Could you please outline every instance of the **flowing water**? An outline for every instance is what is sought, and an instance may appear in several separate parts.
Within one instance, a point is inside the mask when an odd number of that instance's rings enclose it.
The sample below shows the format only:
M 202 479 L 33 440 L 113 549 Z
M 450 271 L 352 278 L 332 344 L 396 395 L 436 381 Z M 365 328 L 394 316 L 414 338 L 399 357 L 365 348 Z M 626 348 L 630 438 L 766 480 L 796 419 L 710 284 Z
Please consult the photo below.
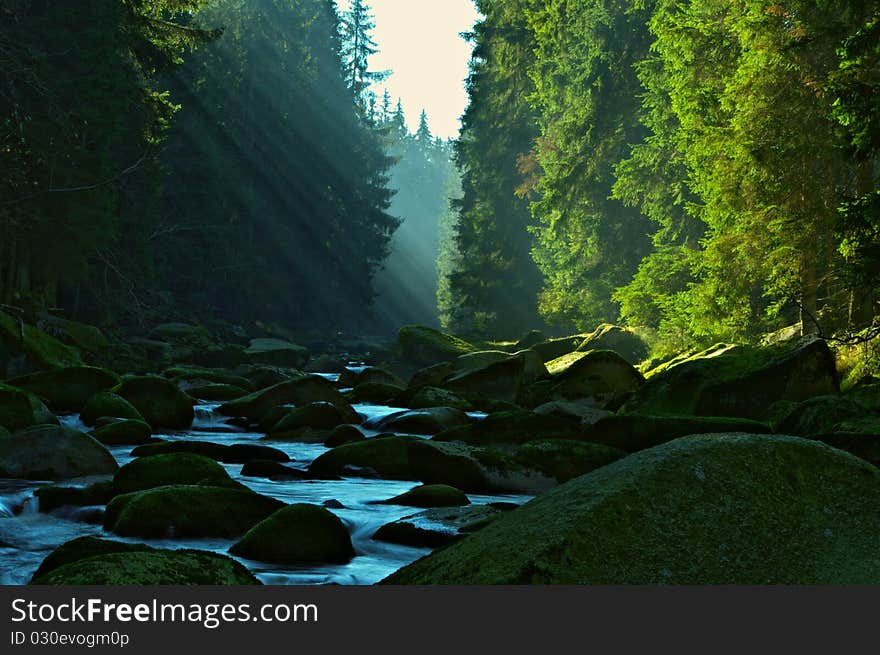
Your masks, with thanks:
M 237 558 L 265 584 L 281 585 L 340 584 L 371 585 L 409 563 L 427 554 L 430 550 L 372 541 L 371 537 L 381 525 L 418 512 L 418 508 L 371 503 L 398 495 L 416 486 L 414 482 L 353 478 L 331 481 L 275 481 L 240 476 L 241 464 L 223 465 L 232 477 L 257 492 L 290 503 L 321 503 L 336 499 L 344 509 L 331 509 L 349 528 L 357 557 L 347 564 L 306 567 L 287 567 Z M 164 540 L 125 539 L 104 531 L 101 526 L 102 507 L 63 507 L 48 513 L 41 513 L 33 491 L 49 482 L 0 479 L 0 584 L 26 584 L 45 556 L 60 544 L 80 536 L 93 535 L 125 541 L 142 542 L 161 548 L 195 548 L 225 553 L 235 540 L 215 539 L 186 539 Z M 262 434 L 245 432 L 227 424 L 227 418 L 216 413 L 217 404 L 201 404 L 196 407 L 196 418 L 190 430 L 171 433 L 156 433 L 157 437 L 169 440 L 201 440 L 225 444 L 242 443 L 259 443 L 280 449 L 291 457 L 293 467 L 303 469 L 328 449 L 319 444 L 268 442 L 260 441 Z M 374 421 L 403 408 L 362 404 L 353 406 L 366 421 Z M 528 500 L 529 496 L 468 494 L 472 503 L 509 502 L 520 504 Z M 109 448 L 121 466 L 132 460 L 130 446 Z M 93 477 L 63 482 L 64 486 L 84 486 L 103 478 Z M 63 424 L 85 430 L 76 415 L 61 417 Z M 367 436 L 374 436 L 377 432 L 366 430 Z

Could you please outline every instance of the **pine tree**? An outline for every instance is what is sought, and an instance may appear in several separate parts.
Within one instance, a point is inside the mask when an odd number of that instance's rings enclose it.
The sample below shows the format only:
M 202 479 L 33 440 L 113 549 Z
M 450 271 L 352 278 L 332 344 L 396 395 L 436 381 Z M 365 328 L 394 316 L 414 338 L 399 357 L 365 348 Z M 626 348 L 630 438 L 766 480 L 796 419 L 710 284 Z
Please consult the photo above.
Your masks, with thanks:
M 362 112 L 366 112 L 368 104 L 368 92 L 371 86 L 386 79 L 390 75 L 390 71 L 372 71 L 369 67 L 369 57 L 378 52 L 378 46 L 372 36 L 375 26 L 369 5 L 363 0 L 352 0 L 349 9 L 341 15 L 340 32 L 342 39 L 342 56 L 346 71 L 346 82 L 357 100 Z

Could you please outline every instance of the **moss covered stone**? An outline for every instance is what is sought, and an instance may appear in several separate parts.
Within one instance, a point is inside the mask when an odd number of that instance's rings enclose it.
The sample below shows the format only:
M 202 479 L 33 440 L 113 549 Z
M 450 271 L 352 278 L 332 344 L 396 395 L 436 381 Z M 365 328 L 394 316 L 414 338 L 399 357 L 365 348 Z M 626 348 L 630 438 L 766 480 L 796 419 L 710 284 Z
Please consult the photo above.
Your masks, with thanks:
M 412 410 L 393 414 L 379 421 L 376 427 L 381 431 L 397 433 L 432 435 L 453 427 L 467 425 L 472 421 L 465 412 L 454 408 L 444 407 L 433 407 L 416 410 Z
M 150 427 L 146 422 L 133 419 L 125 419 L 100 426 L 91 431 L 91 436 L 106 445 L 138 445 L 147 443 L 152 440 L 152 432 Z
M 632 393 L 644 384 L 644 377 L 630 364 L 618 354 L 612 351 L 593 350 L 585 353 L 578 353 L 550 363 L 547 368 L 552 373 L 554 383 L 550 393 L 553 398 L 566 400 L 590 398 L 603 401 L 616 395 Z
M 91 397 L 98 392 L 107 390 L 119 384 L 121 378 L 115 373 L 103 368 L 80 366 L 33 373 L 10 380 L 9 384 L 33 393 L 44 399 L 51 408 L 57 411 L 79 412 Z
M 0 383 L 0 424 L 9 430 L 13 431 L 41 424 L 58 423 L 57 419 L 39 398 L 33 394 L 18 388 Z
M 468 398 L 475 396 L 507 402 L 516 402 L 523 388 L 546 376 L 547 371 L 539 355 L 533 351 L 528 350 L 512 355 L 505 354 L 504 359 L 491 361 L 480 367 L 475 365 L 452 377 L 444 383 L 444 387 Z M 475 352 L 474 357 L 486 354 Z
M 329 448 L 334 448 L 349 443 L 353 443 L 365 440 L 367 436 L 355 425 L 346 424 L 335 427 L 329 437 L 324 441 L 324 445 Z
M 96 483 L 83 487 L 68 487 L 52 485 L 38 488 L 34 493 L 39 500 L 39 508 L 41 512 L 48 512 L 63 506 L 79 506 L 105 505 L 115 496 L 112 481 L 105 481 Z
M 206 382 L 216 384 L 227 385 L 245 389 L 248 393 L 256 390 L 252 381 L 247 378 L 224 369 L 199 367 L 195 366 L 176 366 L 167 369 L 163 372 L 164 376 L 176 382 Z
M 492 413 L 484 419 L 467 426 L 454 428 L 441 432 L 432 438 L 436 441 L 459 441 L 473 445 L 482 446 L 498 444 L 521 444 L 529 441 L 553 439 L 578 440 L 583 437 L 584 429 L 579 423 L 572 419 L 537 413 L 525 410 Z
M 272 338 L 260 338 L 251 340 L 250 345 L 244 351 L 247 363 L 262 364 L 297 368 L 301 367 L 308 361 L 310 354 L 308 349 L 288 341 Z
M 240 475 L 247 477 L 252 477 L 265 478 L 275 480 L 293 480 L 312 479 L 310 475 L 304 471 L 286 466 L 278 461 L 268 460 L 253 460 L 246 463 L 242 468 Z
M 104 539 L 93 536 L 86 536 L 71 540 L 60 545 L 48 555 L 44 559 L 32 576 L 32 581 L 38 579 L 52 571 L 68 564 L 92 557 L 104 555 L 111 553 L 144 552 L 154 551 L 153 547 L 140 543 L 129 543 Z
M 432 386 L 439 387 L 454 374 L 455 370 L 454 364 L 450 361 L 445 361 L 417 370 L 411 377 L 408 384 L 408 389 L 415 389 Z
M 415 480 L 409 461 L 409 444 L 421 440 L 417 437 L 379 437 L 355 443 L 346 444 L 335 448 L 315 459 L 309 467 L 310 472 L 317 475 L 340 475 L 347 466 L 370 467 L 385 479 Z
M 106 507 L 104 528 L 122 536 L 149 538 L 214 537 L 231 538 L 239 536 L 284 505 L 282 502 L 247 490 L 212 486 L 189 486 L 160 487 L 115 497 Z
M 193 400 L 173 383 L 159 376 L 136 376 L 125 379 L 115 392 L 130 402 L 153 428 L 185 429 L 191 426 L 194 418 Z
M 369 382 L 367 383 L 359 384 L 346 394 L 347 398 L 353 402 L 358 403 L 388 404 L 395 398 L 404 391 L 404 387 L 380 382 Z
M 864 461 L 820 443 L 795 437 L 740 434 L 690 436 L 632 455 L 553 489 L 458 543 L 402 569 L 383 582 L 394 584 L 874 584 L 880 583 L 880 560 L 876 555 L 877 534 L 880 530 L 880 471 Z
M 80 418 L 85 425 L 95 426 L 99 418 L 109 417 L 144 421 L 144 417 L 131 403 L 117 394 L 109 392 L 99 392 L 90 398 L 80 412 Z
M 427 508 L 440 507 L 448 507 L 469 505 L 470 501 L 464 492 L 452 486 L 443 484 L 433 484 L 429 485 L 422 485 L 382 502 L 388 504 Z
M 426 386 L 418 389 L 415 393 L 409 394 L 404 406 L 414 409 L 421 409 L 433 407 L 450 407 L 464 411 L 471 411 L 475 408 L 471 402 L 459 395 L 451 391 L 436 387 Z
M 530 346 L 531 349 L 539 353 L 542 359 L 548 366 L 551 361 L 573 352 L 580 346 L 588 335 L 586 334 L 579 334 L 566 337 L 550 339 Z
M 619 449 L 597 444 L 580 441 L 552 440 L 527 442 L 515 451 L 514 459 L 526 468 L 538 471 L 544 475 L 554 478 L 559 482 L 566 482 L 624 457 L 626 453 Z
M 191 550 L 153 550 L 145 551 L 135 550 L 127 552 L 113 552 L 81 559 L 59 567 L 31 582 L 35 585 L 176 585 L 256 585 L 261 584 L 246 567 L 226 556 L 205 551 Z
M 287 410 L 281 419 L 268 431 L 269 436 L 275 433 L 288 432 L 305 427 L 330 430 L 344 423 L 360 423 L 360 417 L 352 407 L 343 401 L 335 402 L 315 402 Z
M 603 350 L 610 350 L 615 352 L 632 365 L 636 365 L 648 357 L 648 345 L 633 330 L 603 323 L 594 332 L 588 335 L 578 347 L 578 351 Z
M 0 376 L 4 377 L 43 370 L 83 365 L 80 353 L 75 349 L 33 326 L 0 310 Z
M 283 462 L 291 461 L 289 456 L 281 450 L 260 444 L 234 444 L 228 445 L 204 441 L 176 440 L 139 446 L 132 451 L 132 455 L 136 457 L 146 457 L 155 455 L 177 453 L 188 453 L 206 457 L 219 462 L 228 463 L 245 463 L 252 460 L 261 459 Z
M 583 439 L 598 444 L 603 444 L 629 452 L 650 448 L 686 435 L 731 432 L 766 434 L 771 432 L 770 426 L 758 421 L 728 417 L 658 416 L 636 414 L 615 414 L 601 419 L 586 429 Z
M 372 535 L 372 540 L 423 548 L 437 548 L 460 540 L 468 534 L 484 527 L 501 515 L 502 510 L 486 505 L 471 505 L 458 507 L 435 508 L 407 516 L 399 520 L 382 526 Z
M 386 369 L 379 367 L 370 366 L 359 370 L 353 370 L 346 368 L 340 375 L 336 385 L 342 388 L 349 388 L 364 384 L 373 383 L 393 385 L 399 387 L 405 387 L 406 383 L 396 374 Z
M 239 386 L 224 384 L 209 383 L 203 384 L 186 385 L 182 387 L 190 397 L 208 401 L 227 401 L 236 399 L 248 395 L 249 391 Z
M 0 477 L 32 479 L 58 480 L 90 475 L 112 474 L 119 467 L 111 453 L 100 443 L 85 433 L 69 428 L 52 425 L 38 425 L 0 439 Z
M 342 397 L 331 382 L 319 376 L 305 375 L 284 381 L 238 399 L 220 405 L 219 412 L 227 416 L 244 417 L 255 421 L 259 420 L 273 408 L 284 405 L 300 406 L 315 402 L 327 402 L 335 404 L 344 404 Z
M 279 510 L 255 526 L 230 548 L 231 553 L 248 559 L 290 565 L 303 565 L 327 563 L 345 563 L 351 560 L 355 555 L 348 530 L 339 518 L 323 507 L 306 504 L 294 504 Z
M 478 351 L 477 347 L 457 337 L 423 326 L 412 325 L 400 328 L 395 349 L 398 358 L 406 363 L 418 366 L 426 366 L 445 361 L 450 361 L 461 355 Z
M 674 360 L 652 372 L 647 382 L 624 407 L 625 411 L 649 414 L 691 414 L 709 416 L 732 416 L 759 419 L 774 403 L 784 400 L 799 402 L 815 396 L 836 394 L 839 389 L 834 359 L 825 341 L 813 339 L 793 345 L 762 348 L 718 346 L 682 360 Z
M 844 430 L 846 422 L 863 418 L 874 413 L 870 409 L 853 399 L 840 395 L 831 395 L 815 397 L 793 405 L 784 417 L 777 423 L 777 430 L 782 433 L 804 436 L 821 435 L 838 431 L 839 426 L 843 424 Z
M 116 494 L 123 494 L 168 485 L 202 485 L 224 487 L 239 487 L 240 485 L 231 479 L 225 469 L 212 459 L 189 453 L 172 453 L 140 457 L 121 467 L 114 475 L 113 483 Z

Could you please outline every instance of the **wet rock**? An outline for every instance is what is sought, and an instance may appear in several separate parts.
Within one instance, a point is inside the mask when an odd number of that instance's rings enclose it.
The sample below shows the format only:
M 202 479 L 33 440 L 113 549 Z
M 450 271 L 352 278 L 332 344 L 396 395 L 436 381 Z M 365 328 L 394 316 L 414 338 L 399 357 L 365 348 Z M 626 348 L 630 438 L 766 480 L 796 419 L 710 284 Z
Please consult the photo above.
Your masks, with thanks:
M 32 393 L 43 399 L 53 409 L 57 411 L 79 412 L 94 394 L 114 387 L 120 383 L 120 377 L 110 370 L 94 367 L 80 366 L 34 373 L 9 380 L 8 384 Z
M 241 416 L 257 421 L 275 407 L 288 404 L 296 406 L 300 406 L 315 402 L 329 402 L 335 405 L 344 404 L 344 400 L 331 382 L 319 376 L 309 375 L 295 378 L 282 382 L 248 395 L 242 398 L 225 403 L 219 407 L 219 412 L 227 416 Z
M 0 477 L 32 479 L 58 480 L 90 475 L 112 474 L 119 468 L 111 453 L 95 439 L 77 430 L 53 425 L 39 425 L 15 433 L 0 440 Z
M 247 362 L 254 364 L 263 364 L 298 368 L 304 365 L 310 357 L 308 349 L 288 341 L 271 338 L 260 338 L 252 340 L 249 346 L 244 352 Z
M 237 488 L 241 486 L 230 477 L 224 468 L 211 459 L 198 455 L 181 452 L 140 457 L 121 467 L 114 475 L 113 487 L 116 494 L 123 494 L 168 485 L 200 485 Z
M 59 423 L 57 419 L 42 402 L 33 394 L 9 385 L 0 383 L 0 424 L 9 430 L 13 431 L 41 424 Z
M 245 463 L 258 459 L 282 462 L 290 461 L 289 456 L 281 450 L 264 445 L 254 444 L 235 444 L 229 445 L 203 441 L 169 441 L 137 447 L 130 453 L 136 457 L 144 457 L 162 454 L 179 453 L 189 453 L 206 457 L 216 461 L 230 464 L 237 463 Z
M 152 432 L 150 426 L 143 421 L 132 419 L 125 419 L 101 425 L 90 432 L 91 436 L 106 445 L 136 445 L 149 443 L 152 439 Z
M 351 388 L 366 384 L 384 384 L 402 388 L 407 385 L 399 376 L 392 372 L 379 367 L 367 367 L 362 370 L 356 371 L 347 368 L 342 373 L 336 385 L 341 388 Z
M 107 417 L 144 421 L 144 417 L 132 404 L 117 394 L 110 392 L 99 392 L 90 398 L 82 409 L 80 415 L 80 419 L 85 425 L 92 426 L 96 425 L 100 417 Z
M 460 355 L 476 351 L 477 348 L 461 339 L 424 326 L 404 326 L 399 331 L 395 351 L 399 359 L 410 364 L 418 366 L 425 366 L 452 360 Z
M 577 351 L 604 350 L 614 351 L 630 364 L 634 365 L 640 363 L 648 357 L 648 347 L 644 340 L 633 331 L 629 329 L 607 324 L 603 324 L 592 333 L 588 335 L 578 347 Z
M 427 508 L 440 507 L 448 507 L 469 505 L 470 501 L 464 492 L 450 485 L 438 484 L 422 485 L 390 499 L 380 502 L 388 504 Z
M 131 403 L 154 429 L 166 428 L 171 429 L 185 429 L 190 427 L 194 419 L 193 400 L 173 383 L 166 379 L 158 376 L 139 376 L 126 378 L 116 390 L 116 393 Z
M 345 424 L 336 427 L 325 441 L 324 445 L 329 448 L 334 448 L 348 443 L 352 443 L 365 440 L 366 438 L 363 432 L 357 427 L 353 425 Z
M 529 441 L 553 439 L 578 440 L 583 438 L 584 426 L 570 419 L 540 414 L 524 410 L 493 413 L 481 421 L 466 426 L 451 428 L 433 436 L 433 441 L 459 441 L 473 445 L 484 446 L 498 444 L 521 444 Z
M 367 423 L 368 426 L 375 425 L 376 429 L 387 432 L 432 435 L 449 428 L 469 424 L 471 420 L 465 413 L 457 409 L 445 407 L 432 407 L 418 410 L 414 410 L 392 414 L 382 419 L 377 423 Z
M 292 468 L 273 460 L 254 460 L 246 463 L 243 467 L 240 474 L 245 477 L 253 477 L 264 478 L 274 480 L 299 480 L 312 479 L 312 477 L 304 471 Z

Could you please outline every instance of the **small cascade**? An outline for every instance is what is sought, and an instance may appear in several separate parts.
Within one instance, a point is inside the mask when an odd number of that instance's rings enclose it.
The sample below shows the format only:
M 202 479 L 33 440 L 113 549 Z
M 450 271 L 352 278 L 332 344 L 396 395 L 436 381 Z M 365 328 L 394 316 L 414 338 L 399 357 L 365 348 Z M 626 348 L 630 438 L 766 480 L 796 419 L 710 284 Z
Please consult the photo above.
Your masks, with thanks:
M 241 429 L 228 424 L 229 417 L 221 414 L 217 410 L 221 403 L 207 403 L 194 406 L 195 417 L 191 429 L 198 432 L 240 432 Z
M 79 414 L 66 414 L 64 415 L 59 415 L 58 418 L 62 426 L 69 428 L 75 429 L 80 431 L 87 432 L 91 430 L 91 428 L 83 423 L 80 418 Z

